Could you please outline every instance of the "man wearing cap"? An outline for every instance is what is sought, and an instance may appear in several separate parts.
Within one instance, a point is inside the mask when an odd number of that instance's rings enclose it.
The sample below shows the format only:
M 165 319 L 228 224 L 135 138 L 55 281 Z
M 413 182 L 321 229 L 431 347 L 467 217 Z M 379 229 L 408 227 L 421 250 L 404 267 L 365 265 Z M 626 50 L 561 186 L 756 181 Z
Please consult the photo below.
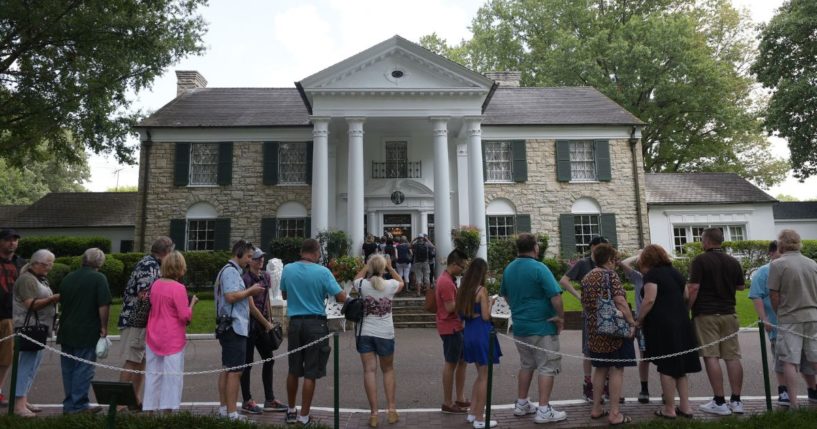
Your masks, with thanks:
M 16 253 L 20 236 L 14 229 L 1 229 L 0 234 L 0 339 L 13 334 L 12 311 L 12 287 L 26 261 Z M 13 340 L 0 341 L 0 388 L 5 384 L 8 370 L 11 365 L 13 353 Z M 5 395 L 0 391 L 0 405 L 6 405 L 7 401 Z

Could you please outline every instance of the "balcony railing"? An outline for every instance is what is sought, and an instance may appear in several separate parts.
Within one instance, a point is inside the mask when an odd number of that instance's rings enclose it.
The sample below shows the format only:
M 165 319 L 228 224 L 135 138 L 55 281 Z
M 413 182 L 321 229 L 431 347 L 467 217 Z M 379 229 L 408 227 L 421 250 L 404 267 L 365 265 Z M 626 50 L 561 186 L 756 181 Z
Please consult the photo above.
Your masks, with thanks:
M 388 162 L 376 162 L 372 161 L 372 178 L 375 179 L 402 178 L 422 178 L 422 166 L 421 161 L 411 162 L 406 161 Z

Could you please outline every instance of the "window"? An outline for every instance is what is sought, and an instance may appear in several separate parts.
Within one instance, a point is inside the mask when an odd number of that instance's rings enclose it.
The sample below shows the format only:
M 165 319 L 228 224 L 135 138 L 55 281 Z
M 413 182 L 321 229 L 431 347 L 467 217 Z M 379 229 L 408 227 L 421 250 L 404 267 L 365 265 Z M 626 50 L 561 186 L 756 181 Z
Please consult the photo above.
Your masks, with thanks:
M 585 256 L 589 253 L 590 247 L 590 241 L 596 236 L 601 235 L 600 230 L 600 222 L 599 215 L 574 215 L 574 226 L 576 245 L 576 254 Z
M 744 231 L 743 226 L 728 226 L 728 236 L 730 237 L 730 241 L 741 241 L 745 240 Z
M 197 143 L 191 145 L 190 164 L 190 185 L 216 185 L 218 178 L 219 143 Z
M 570 141 L 570 161 L 571 181 L 597 181 L 594 147 L 595 146 L 593 141 Z
M 429 239 L 433 242 L 435 235 L 434 236 L 435 231 L 434 224 L 435 216 L 432 212 L 427 215 L 427 221 L 428 233 Z
M 307 177 L 307 151 L 305 143 L 302 142 L 298 143 L 279 143 L 279 183 L 286 184 L 305 184 Z
M 403 178 L 408 177 L 407 142 L 405 141 L 386 141 L 385 146 L 386 178 Z
M 515 234 L 516 227 L 515 222 L 515 215 L 499 215 L 497 216 L 487 216 L 488 226 L 487 224 L 488 236 L 488 240 L 492 240 L 509 238 Z
M 745 225 L 673 225 L 673 230 L 674 250 L 676 255 L 680 255 L 684 254 L 684 244 L 691 242 L 700 242 L 704 230 L 711 227 L 722 229 L 725 241 L 741 241 L 746 239 L 745 230 Z
M 684 251 L 684 246 L 688 241 L 686 228 L 682 228 L 674 227 L 673 231 L 674 249 L 677 254 L 682 254 Z
M 215 246 L 215 219 L 188 219 L 187 232 L 187 243 L 186 250 L 194 251 L 197 250 L 214 250 Z
M 277 218 L 277 229 L 278 237 L 307 237 L 308 235 L 306 229 L 306 218 Z
M 513 166 L 512 147 L 511 142 L 505 141 L 497 142 L 484 142 L 484 149 L 486 177 L 485 180 L 488 182 L 513 182 Z

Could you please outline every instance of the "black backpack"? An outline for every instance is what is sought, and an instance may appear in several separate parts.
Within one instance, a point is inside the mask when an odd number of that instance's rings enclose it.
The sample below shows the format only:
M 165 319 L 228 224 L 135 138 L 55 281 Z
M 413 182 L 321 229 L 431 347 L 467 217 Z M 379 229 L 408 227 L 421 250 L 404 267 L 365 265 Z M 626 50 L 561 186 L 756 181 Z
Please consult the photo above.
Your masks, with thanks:
M 364 303 L 363 299 L 358 297 L 359 298 L 347 298 L 341 310 L 341 312 L 344 316 L 346 320 L 356 323 L 362 322 L 364 315 Z
M 419 241 L 414 244 L 413 248 L 413 252 L 414 262 L 427 262 L 429 258 L 429 250 L 427 245 L 423 241 Z

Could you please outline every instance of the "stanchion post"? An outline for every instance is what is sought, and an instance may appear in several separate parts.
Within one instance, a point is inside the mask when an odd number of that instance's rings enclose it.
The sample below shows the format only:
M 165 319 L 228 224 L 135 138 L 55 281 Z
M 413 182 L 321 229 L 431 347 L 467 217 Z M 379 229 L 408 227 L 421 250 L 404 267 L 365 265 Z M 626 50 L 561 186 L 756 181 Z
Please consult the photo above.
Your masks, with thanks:
M 340 373 L 340 361 L 339 356 L 340 352 L 339 347 L 339 335 L 336 331 L 333 336 L 334 340 L 334 428 L 339 429 L 340 427 L 339 407 Z
M 13 339 L 13 352 L 12 369 L 10 385 L 10 395 L 8 400 L 9 406 L 8 411 L 8 415 L 13 415 L 15 406 L 16 396 L 16 387 L 18 375 L 18 362 L 19 356 L 20 340 L 21 340 L 19 336 L 15 336 Z
M 493 362 L 495 353 L 496 334 L 496 330 L 492 327 L 489 333 L 488 358 L 488 367 L 486 400 L 485 419 L 486 427 L 490 426 L 491 413 L 492 391 Z M 472 414 L 476 414 L 482 410 L 471 410 Z
M 760 339 L 760 348 L 761 352 L 763 376 L 767 411 L 772 411 L 771 390 L 769 378 L 769 370 L 766 346 L 765 333 L 765 325 L 763 321 L 759 319 L 758 324 L 758 328 Z

